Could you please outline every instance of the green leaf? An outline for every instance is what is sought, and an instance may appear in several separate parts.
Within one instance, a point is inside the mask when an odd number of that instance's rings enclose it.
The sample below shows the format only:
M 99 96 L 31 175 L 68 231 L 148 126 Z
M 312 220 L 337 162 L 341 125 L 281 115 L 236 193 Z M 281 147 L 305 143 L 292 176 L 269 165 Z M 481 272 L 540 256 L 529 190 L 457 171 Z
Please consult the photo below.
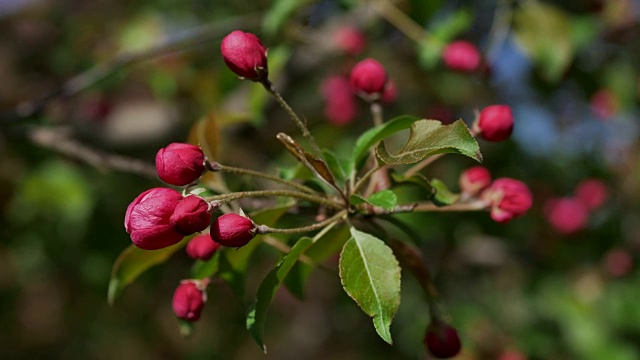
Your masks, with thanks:
M 435 196 L 431 199 L 434 204 L 438 206 L 445 206 L 450 205 L 458 201 L 460 195 L 452 193 L 443 182 L 437 179 L 431 179 L 431 185 L 435 190 Z
M 113 267 L 108 288 L 108 302 L 111 306 L 117 298 L 122 294 L 123 290 L 143 273 L 153 266 L 164 262 L 173 254 L 185 246 L 193 236 L 188 236 L 178 243 L 172 246 L 157 250 L 143 250 L 132 244 L 123 251 L 116 260 Z
M 268 12 L 265 15 L 263 22 L 263 29 L 268 36 L 274 36 L 282 26 L 286 20 L 288 20 L 297 9 L 311 1 L 307 0 L 276 0 L 269 8 Z
M 401 174 L 392 169 L 389 174 L 394 185 L 409 184 L 413 184 L 425 189 L 431 194 L 435 194 L 435 190 L 428 179 L 424 176 L 420 174 L 416 174 L 409 177 L 405 177 Z
M 391 190 L 386 189 L 373 194 L 368 198 L 368 202 L 373 205 L 377 206 L 389 211 L 393 211 L 393 210 L 397 204 L 397 197 L 395 193 Z
M 383 190 L 373 194 L 367 199 L 365 199 L 357 194 L 352 194 L 350 197 L 350 203 L 354 205 L 359 205 L 365 203 L 382 208 L 389 211 L 393 210 L 397 204 L 397 196 L 393 191 L 389 190 Z
M 365 313 L 373 318 L 374 327 L 382 339 L 391 344 L 390 324 L 400 304 L 401 269 L 391 249 L 382 240 L 351 227 L 352 238 L 347 241 L 342 251 L 339 264 L 341 281 L 346 292 L 360 307 Z
M 257 292 L 256 301 L 252 309 L 247 316 L 246 326 L 254 339 L 266 354 L 266 347 L 263 340 L 263 335 L 267 312 L 274 296 L 287 275 L 298 259 L 313 242 L 311 238 L 303 237 L 297 241 L 289 253 L 285 255 L 279 264 L 269 273 L 261 284 Z
M 441 121 L 433 120 L 419 120 L 411 125 L 409 138 L 407 142 L 397 154 L 393 155 L 388 153 L 385 147 L 384 142 L 380 142 L 376 149 L 376 152 L 381 161 L 386 164 L 396 165 L 416 163 L 429 157 L 437 154 L 448 153 L 458 153 L 472 158 L 480 162 L 482 159 L 478 144 L 463 121 L 459 120 L 449 125 L 442 125 Z
M 208 261 L 196 260 L 191 269 L 191 278 L 196 279 L 203 279 L 208 278 L 214 276 L 219 269 L 220 257 L 220 253 L 222 249 L 219 249 Z
M 409 128 L 419 118 L 409 115 L 401 115 L 383 124 L 370 129 L 363 133 L 357 140 L 353 153 L 350 166 L 350 171 L 357 168 L 359 163 L 368 152 L 371 147 L 375 145 L 380 141 L 399 131 Z
M 541 68 L 543 76 L 547 81 L 554 82 L 559 80 L 572 60 L 574 52 L 573 43 L 573 30 L 569 16 L 557 7 L 537 1 L 526 1 L 514 12 L 515 39 L 527 55 Z

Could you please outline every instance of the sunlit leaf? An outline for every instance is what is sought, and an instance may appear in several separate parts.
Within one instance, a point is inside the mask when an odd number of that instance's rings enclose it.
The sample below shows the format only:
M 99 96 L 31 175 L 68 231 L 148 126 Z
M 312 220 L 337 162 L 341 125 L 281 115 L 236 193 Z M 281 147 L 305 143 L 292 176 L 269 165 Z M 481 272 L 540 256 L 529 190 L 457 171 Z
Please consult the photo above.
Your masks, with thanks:
M 529 57 L 541 68 L 544 78 L 548 81 L 558 81 L 572 60 L 574 51 L 572 40 L 573 33 L 570 19 L 565 12 L 554 6 L 540 1 L 526 1 L 514 12 L 515 34 L 515 39 Z
M 400 304 L 401 270 L 399 264 L 392 251 L 383 241 L 371 235 L 352 228 L 351 232 L 352 236 L 345 245 L 342 251 L 339 264 L 341 281 L 346 292 L 361 308 L 365 313 L 373 318 L 374 327 L 382 339 L 391 344 L 390 324 Z
M 416 163 L 429 157 L 437 154 L 448 153 L 458 153 L 472 158 L 478 161 L 482 159 L 478 144 L 463 121 L 459 120 L 449 125 L 443 125 L 440 121 L 434 120 L 419 120 L 411 125 L 409 137 L 408 141 L 397 154 L 389 154 L 385 147 L 384 142 L 380 142 L 376 149 L 376 152 L 381 161 L 386 164 L 396 165 Z
M 358 167 L 359 162 L 363 159 L 370 149 L 380 141 L 402 130 L 409 128 L 419 118 L 409 115 L 402 115 L 380 125 L 370 129 L 365 132 L 357 139 L 351 161 L 350 170 Z
M 122 294 L 123 290 L 143 273 L 153 266 L 164 262 L 173 254 L 185 246 L 193 236 L 186 237 L 177 244 L 158 250 L 143 250 L 132 244 L 123 251 L 116 260 L 113 267 L 108 289 L 108 303 L 112 305 L 117 298 Z
M 370 204 L 377 206 L 389 211 L 393 210 L 397 204 L 397 196 L 392 190 L 386 189 L 373 194 L 367 199 Z
M 451 192 L 443 182 L 437 179 L 432 179 L 430 183 L 433 188 L 435 189 L 435 193 L 432 199 L 431 199 L 434 204 L 438 206 L 445 206 L 450 205 L 458 201 L 459 197 L 459 194 L 455 194 Z
M 357 194 L 352 194 L 350 197 L 350 203 L 354 205 L 358 205 L 363 203 L 367 203 L 371 205 L 379 207 L 389 211 L 393 210 L 397 204 L 397 197 L 395 193 L 391 190 L 386 189 L 375 193 L 371 195 L 368 199 L 366 199 Z
M 281 261 L 266 277 L 261 284 L 257 292 L 256 301 L 252 309 L 247 316 L 247 328 L 254 339 L 266 354 L 266 347 L 263 340 L 263 335 L 267 312 L 272 300 L 283 281 L 302 253 L 313 243 L 311 238 L 303 237 L 297 241 L 289 253 L 285 255 Z

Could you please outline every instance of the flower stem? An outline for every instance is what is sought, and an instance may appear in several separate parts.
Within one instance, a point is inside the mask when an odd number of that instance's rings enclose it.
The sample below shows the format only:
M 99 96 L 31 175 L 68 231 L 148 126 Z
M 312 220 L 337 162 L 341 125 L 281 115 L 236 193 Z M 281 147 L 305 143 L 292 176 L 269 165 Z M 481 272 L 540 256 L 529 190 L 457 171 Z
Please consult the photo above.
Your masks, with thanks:
M 264 173 L 252 170 L 242 168 L 234 167 L 219 164 L 219 171 L 223 171 L 229 173 L 245 174 L 246 175 L 262 178 L 285 185 L 289 186 L 298 190 L 311 194 L 317 194 L 316 191 L 308 187 L 289 180 L 282 179 L 278 177 Z
M 336 223 L 345 215 L 347 214 L 347 210 L 341 210 L 333 216 L 325 220 L 312 225 L 301 227 L 284 229 L 272 228 L 268 226 L 264 225 L 258 225 L 256 233 L 259 234 L 267 234 L 271 233 L 288 234 L 292 234 L 309 232 L 317 230 L 331 224 Z
M 412 212 L 438 212 L 461 211 L 476 211 L 485 210 L 488 206 L 487 202 L 480 200 L 473 200 L 475 201 L 464 203 L 458 203 L 446 206 L 440 207 L 432 203 L 428 202 L 422 202 L 415 204 L 399 205 L 394 209 L 393 213 Z
M 374 126 L 377 126 L 382 125 L 383 121 L 383 116 L 382 107 L 379 101 L 372 101 L 370 104 L 370 111 L 372 115 L 374 124 Z
M 266 90 L 271 94 L 278 103 L 288 114 L 291 119 L 296 123 L 300 130 L 303 136 L 308 140 L 317 156 L 322 158 L 322 153 L 315 139 L 309 131 L 305 123 L 295 112 L 284 99 L 281 95 L 275 88 L 270 80 L 266 79 L 260 82 Z
M 414 165 L 405 172 L 404 175 L 407 178 L 412 176 L 419 172 L 421 170 L 437 160 L 441 158 L 445 154 L 437 154 L 432 156 L 431 156 L 421 161 Z
M 289 197 L 301 199 L 313 202 L 335 208 L 344 209 L 344 205 L 331 199 L 320 196 L 310 194 L 291 190 L 260 190 L 256 191 L 252 191 L 238 192 L 227 194 L 211 196 L 205 199 L 210 202 L 215 201 L 220 201 L 221 204 L 244 198 L 269 197 L 277 197 L 275 196 Z

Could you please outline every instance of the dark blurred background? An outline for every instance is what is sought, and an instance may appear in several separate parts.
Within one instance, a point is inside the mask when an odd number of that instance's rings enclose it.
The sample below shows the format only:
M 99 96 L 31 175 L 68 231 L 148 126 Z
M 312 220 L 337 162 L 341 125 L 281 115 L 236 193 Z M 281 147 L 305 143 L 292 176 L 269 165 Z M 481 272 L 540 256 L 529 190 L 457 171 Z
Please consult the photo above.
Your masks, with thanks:
M 525 216 L 506 225 L 494 224 L 486 213 L 414 214 L 401 217 L 421 236 L 420 245 L 433 272 L 446 313 L 464 340 L 460 359 L 640 359 L 640 274 L 634 266 L 640 250 L 640 176 L 638 104 L 640 93 L 640 0 L 533 1 L 351 0 L 199 1 L 152 0 L 126 1 L 0 0 L 0 287 L 0 358 L 174 359 L 425 359 L 422 339 L 429 319 L 425 298 L 411 274 L 403 272 L 402 303 L 392 327 L 394 347 L 377 337 L 370 320 L 342 290 L 337 274 L 314 270 L 303 302 L 281 288 L 270 311 L 265 335 L 269 353 L 264 356 L 245 330 L 245 304 L 280 255 L 273 249 L 259 246 L 250 263 L 245 299 L 239 299 L 221 279 L 209 287 L 209 301 L 192 337 L 183 340 L 171 309 L 171 295 L 180 280 L 188 277 L 192 261 L 181 250 L 164 263 L 147 271 L 110 307 L 106 299 L 112 264 L 131 241 L 122 226 L 126 207 L 140 192 L 161 184 L 152 171 L 155 151 L 173 141 L 191 141 L 217 147 L 216 155 L 223 163 L 275 173 L 294 164 L 274 136 L 281 131 L 297 134 L 295 126 L 257 84 L 238 80 L 223 64 L 219 51 L 220 39 L 235 28 L 257 33 L 269 49 L 270 76 L 295 109 L 306 117 L 320 144 L 346 157 L 357 135 L 372 125 L 366 106 L 360 102 L 355 120 L 344 126 L 326 120 L 321 84 L 330 75 L 346 74 L 358 60 L 372 56 L 383 64 L 398 88 L 397 100 L 385 107 L 385 119 L 404 113 L 450 122 L 460 117 L 470 124 L 476 110 L 495 103 L 509 104 L 515 113 L 515 136 L 500 144 L 480 142 L 486 165 L 495 177 L 508 176 L 527 182 L 534 195 L 534 208 Z M 439 57 L 443 45 L 458 38 L 471 41 L 483 52 L 484 68 L 471 75 L 446 70 Z M 585 179 L 597 180 L 607 195 L 581 219 L 552 205 L 559 199 L 573 199 Z M 425 171 L 457 190 L 458 174 L 473 163 L 451 154 Z M 336 43 L 336 31 L 346 26 L 357 27 L 366 37 L 366 48 L 357 55 L 345 54 Z M 213 120 L 221 130 L 222 138 L 213 145 L 206 132 Z M 231 189 L 247 187 L 246 182 L 228 178 Z M 405 14 L 398 19 L 388 5 Z M 337 267 L 335 258 L 325 264 Z

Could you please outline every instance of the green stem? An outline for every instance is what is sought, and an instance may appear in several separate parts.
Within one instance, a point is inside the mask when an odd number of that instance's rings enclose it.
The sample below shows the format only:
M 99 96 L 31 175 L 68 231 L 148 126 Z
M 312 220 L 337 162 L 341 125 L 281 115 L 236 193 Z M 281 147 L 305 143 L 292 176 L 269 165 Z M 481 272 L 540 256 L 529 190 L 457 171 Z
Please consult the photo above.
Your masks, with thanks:
M 381 165 L 376 163 L 376 164 L 356 182 L 351 192 L 354 194 L 358 193 L 357 192 L 374 173 L 379 170 L 381 169 L 386 165 Z
M 219 170 L 229 173 L 245 174 L 246 175 L 262 178 L 276 182 L 281 184 L 286 185 L 301 191 L 312 194 L 317 194 L 316 191 L 306 186 L 268 174 L 252 170 L 242 168 L 234 167 L 219 164 Z
M 243 198 L 270 197 L 282 196 L 283 197 L 291 197 L 305 200 L 340 209 L 344 209 L 344 205 L 340 203 L 330 199 L 306 193 L 289 190 L 260 190 L 256 191 L 249 191 L 226 194 L 207 197 L 206 200 L 210 202 L 214 201 L 218 201 L 222 204 Z
M 258 225 L 256 233 L 259 234 L 267 234 L 271 233 L 288 234 L 292 234 L 309 232 L 317 230 L 322 228 L 328 225 L 338 222 L 347 212 L 346 210 L 342 210 L 333 216 L 325 220 L 312 225 L 301 227 L 284 229 L 272 228 L 268 226 L 264 225 Z
M 303 136 L 308 140 L 317 156 L 322 158 L 322 153 L 315 139 L 309 131 L 304 121 L 301 120 L 301 119 L 289 105 L 275 88 L 270 80 L 266 79 L 260 83 L 264 86 L 264 87 L 275 99 L 278 103 L 288 114 L 291 119 L 296 123 L 300 130 Z
M 374 126 L 377 126 L 382 125 L 383 121 L 383 116 L 382 107 L 379 101 L 372 101 L 370 104 L 370 111 L 372 115 Z
M 412 176 L 419 172 L 421 170 L 437 160 L 441 158 L 445 154 L 437 154 L 432 156 L 431 156 L 421 161 L 414 165 L 405 172 L 404 175 L 407 178 Z

